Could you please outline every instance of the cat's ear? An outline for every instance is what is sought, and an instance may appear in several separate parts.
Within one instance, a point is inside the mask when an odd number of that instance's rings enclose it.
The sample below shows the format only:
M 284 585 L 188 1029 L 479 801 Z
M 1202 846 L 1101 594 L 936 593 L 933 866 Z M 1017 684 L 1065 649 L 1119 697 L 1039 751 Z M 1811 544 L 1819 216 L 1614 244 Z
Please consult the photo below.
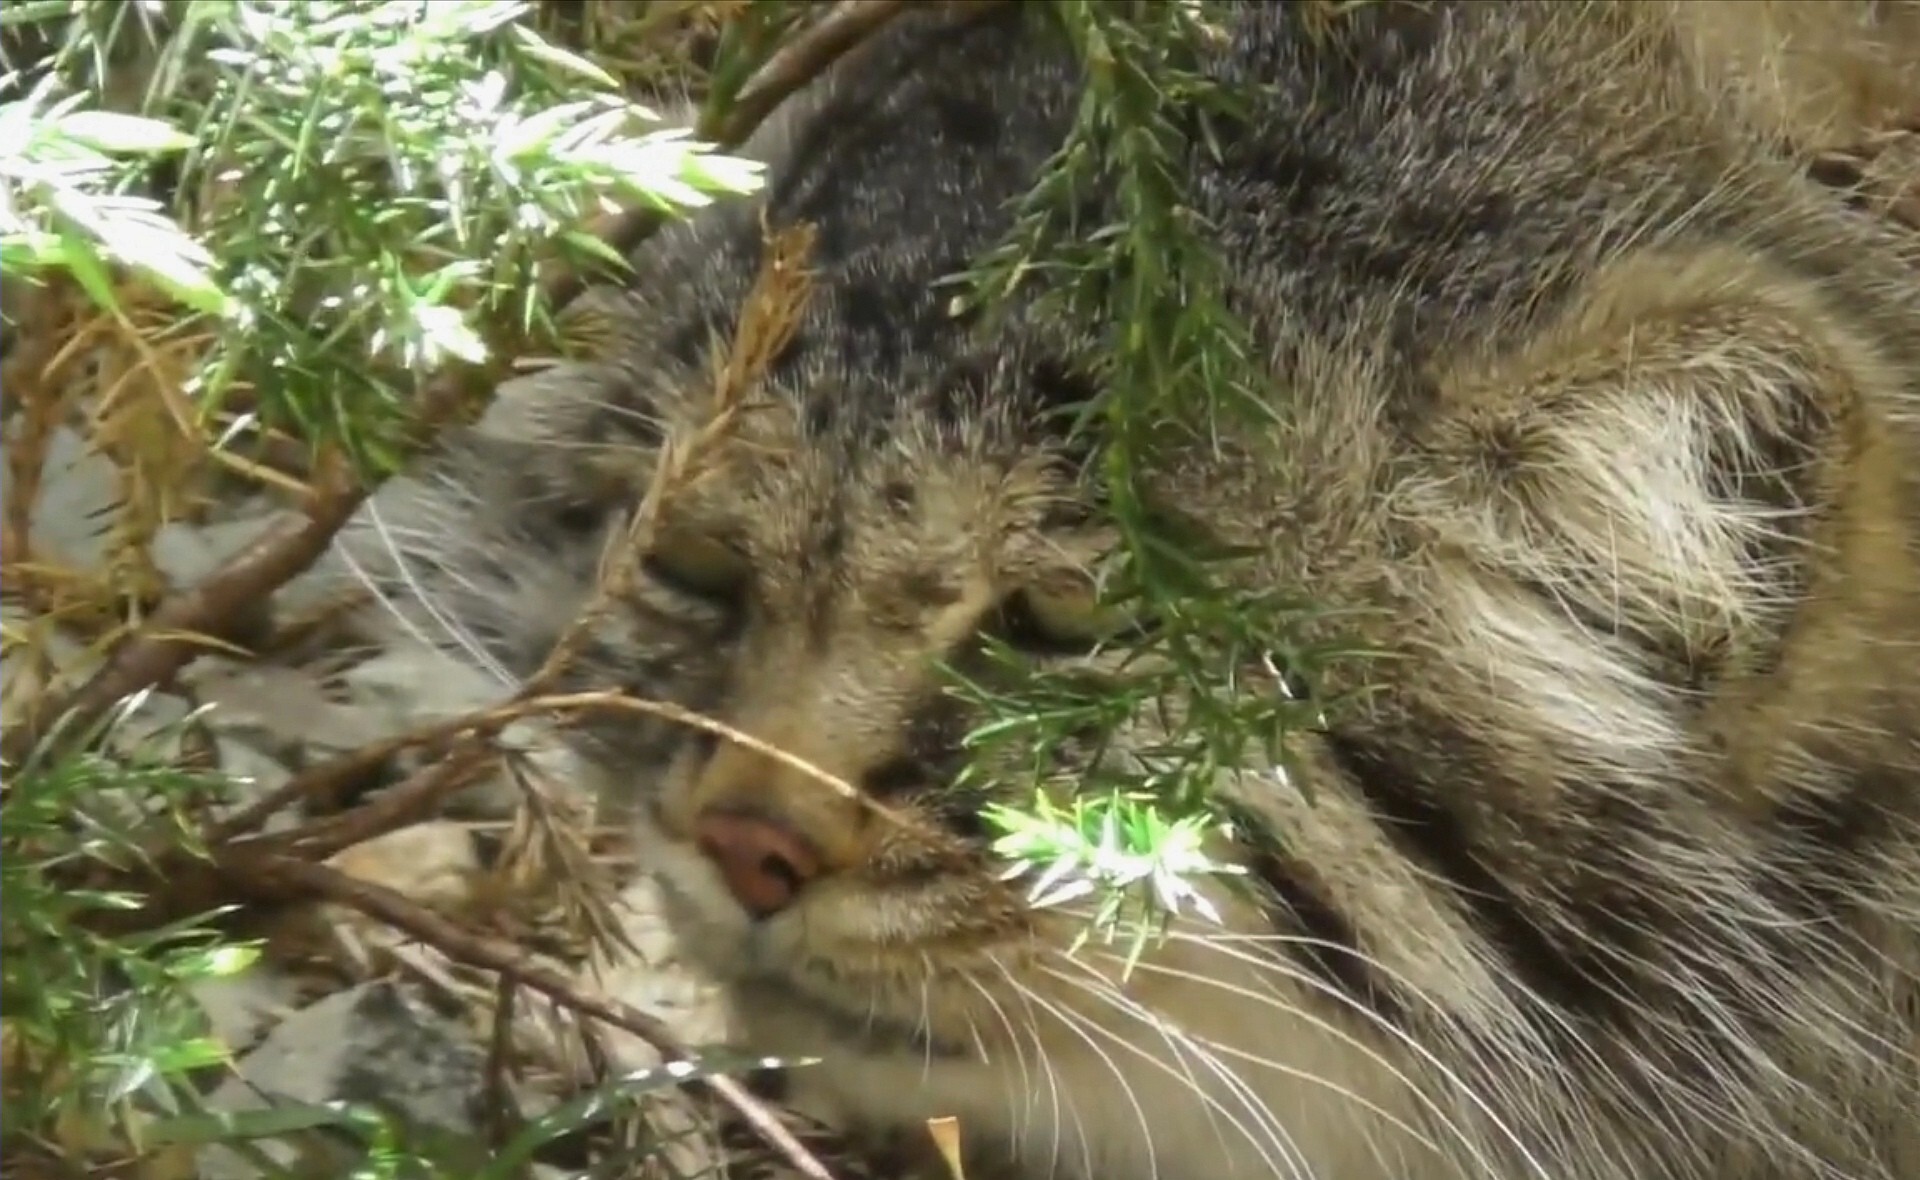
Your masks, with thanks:
M 1865 543 L 1843 518 L 1866 480 L 1888 479 L 1889 451 L 1868 407 L 1898 404 L 1897 383 L 1876 348 L 1837 326 L 1814 299 L 1784 279 L 1735 272 L 1741 283 L 1717 283 L 1692 301 L 1634 291 L 1637 314 L 1600 312 L 1517 367 L 1452 389 L 1426 440 L 1431 478 L 1415 482 L 1412 508 L 1439 533 L 1441 547 L 1470 557 L 1483 571 L 1532 590 L 1569 627 L 1631 656 L 1637 675 L 1695 686 L 1765 666 L 1777 656 L 1787 617 L 1840 546 Z M 1664 286 L 1680 293 L 1706 286 L 1676 266 Z M 1540 657 L 1538 651 L 1515 651 L 1512 667 Z M 1494 634 L 1493 620 L 1475 626 Z
M 516 679 L 533 671 L 591 594 L 608 533 L 636 501 L 649 476 L 659 431 L 636 396 L 631 374 L 614 365 L 563 363 L 503 385 L 489 414 L 476 425 L 447 431 L 410 470 L 384 484 L 349 522 L 329 558 L 330 577 L 358 581 L 387 602 L 374 610 L 399 627 L 463 660 Z

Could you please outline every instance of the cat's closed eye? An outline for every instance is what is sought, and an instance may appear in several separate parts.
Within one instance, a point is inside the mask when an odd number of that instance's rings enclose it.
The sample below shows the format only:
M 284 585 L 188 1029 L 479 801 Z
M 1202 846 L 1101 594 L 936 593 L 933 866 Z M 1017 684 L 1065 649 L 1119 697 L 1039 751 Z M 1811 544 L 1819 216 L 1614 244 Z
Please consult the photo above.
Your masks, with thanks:
M 989 634 L 1011 648 L 1033 656 L 1067 658 L 1087 655 L 1112 642 L 1141 638 L 1151 630 L 1150 621 L 1139 617 L 1125 605 L 1104 601 L 1089 582 L 1061 587 L 1026 587 L 1010 595 L 1001 602 L 984 628 Z
M 663 529 L 653 547 L 642 560 L 642 569 L 646 576 L 668 589 L 695 598 L 730 607 L 738 605 L 750 582 L 751 568 L 744 554 L 723 540 L 686 530 Z

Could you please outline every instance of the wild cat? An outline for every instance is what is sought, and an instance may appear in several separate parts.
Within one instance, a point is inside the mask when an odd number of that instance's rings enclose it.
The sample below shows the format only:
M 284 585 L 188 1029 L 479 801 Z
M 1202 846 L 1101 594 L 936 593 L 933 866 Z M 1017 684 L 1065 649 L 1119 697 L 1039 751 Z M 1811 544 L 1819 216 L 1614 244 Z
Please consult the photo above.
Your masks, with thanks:
M 1212 891 L 1222 924 L 1181 923 L 1126 976 L 1117 951 L 1069 948 L 1082 916 L 1032 908 L 987 852 L 979 797 L 950 790 L 971 716 L 940 673 L 994 634 L 1042 666 L 1071 666 L 1106 637 L 1092 587 L 1114 537 L 1053 409 L 1091 393 L 1100 324 L 955 316 L 943 280 L 1002 239 L 1016 201 L 1067 135 L 1082 88 L 1073 56 L 1019 11 L 915 11 L 810 87 L 751 147 L 770 164 L 767 191 L 661 233 L 639 252 L 633 286 L 588 297 L 611 337 L 599 353 L 513 385 L 485 420 L 380 495 L 346 544 L 410 613 L 507 679 L 528 675 L 587 599 L 601 555 L 666 445 L 707 423 L 712 363 L 761 264 L 764 224 L 814 226 L 814 295 L 715 469 L 664 504 L 636 582 L 594 629 L 569 680 L 683 704 L 854 784 L 910 823 L 892 823 L 761 748 L 626 714 L 593 722 L 579 742 L 598 784 L 631 804 L 686 949 L 726 985 L 747 1044 L 827 1061 L 793 1076 L 798 1104 L 844 1127 L 882 1134 L 957 1115 L 976 1167 L 1083 1180 L 1179 1178 L 1920 1178 L 1920 423 L 1920 275 L 1913 245 L 1812 188 L 1782 145 L 1851 119 L 1912 61 L 1872 47 L 1914 14 L 1892 5 L 1510 3 L 1364 4 L 1328 23 L 1287 2 L 1225 6 L 1209 70 L 1259 87 L 1216 151 L 1192 151 L 1187 193 L 1216 235 L 1229 301 L 1255 342 L 1268 418 L 1147 472 L 1147 485 L 1222 540 L 1258 549 L 1243 577 L 1344 609 L 1380 658 L 1365 702 L 1289 739 L 1290 775 L 1254 761 L 1219 784 L 1240 824 L 1220 849 L 1259 889 Z M 1856 59 L 1790 51 L 1865 45 Z

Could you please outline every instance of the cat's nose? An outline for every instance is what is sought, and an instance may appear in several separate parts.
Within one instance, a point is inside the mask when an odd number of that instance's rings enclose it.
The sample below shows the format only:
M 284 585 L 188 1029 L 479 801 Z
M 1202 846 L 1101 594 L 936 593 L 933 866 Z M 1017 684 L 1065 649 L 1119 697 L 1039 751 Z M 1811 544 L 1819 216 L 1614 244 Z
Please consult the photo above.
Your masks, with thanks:
M 715 864 L 730 892 L 748 912 L 757 918 L 770 916 L 790 906 L 802 887 L 822 872 L 823 856 L 810 840 L 777 820 L 751 813 L 710 807 L 700 813 L 693 824 L 697 849 Z

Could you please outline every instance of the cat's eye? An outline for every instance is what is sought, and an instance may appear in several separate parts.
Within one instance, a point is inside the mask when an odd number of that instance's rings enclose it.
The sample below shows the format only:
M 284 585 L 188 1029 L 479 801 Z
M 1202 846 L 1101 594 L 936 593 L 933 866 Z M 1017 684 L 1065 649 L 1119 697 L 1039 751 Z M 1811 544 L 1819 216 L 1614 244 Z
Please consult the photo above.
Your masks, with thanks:
M 1002 601 L 989 628 L 1005 644 L 1031 654 L 1063 656 L 1084 655 L 1107 641 L 1142 636 L 1147 629 L 1131 610 L 1101 600 L 1093 586 L 1084 583 L 1067 587 L 1026 587 Z
M 690 596 L 731 602 L 739 596 L 748 580 L 749 568 L 744 553 L 719 539 L 681 530 L 663 530 L 642 564 L 648 576 L 668 588 Z

